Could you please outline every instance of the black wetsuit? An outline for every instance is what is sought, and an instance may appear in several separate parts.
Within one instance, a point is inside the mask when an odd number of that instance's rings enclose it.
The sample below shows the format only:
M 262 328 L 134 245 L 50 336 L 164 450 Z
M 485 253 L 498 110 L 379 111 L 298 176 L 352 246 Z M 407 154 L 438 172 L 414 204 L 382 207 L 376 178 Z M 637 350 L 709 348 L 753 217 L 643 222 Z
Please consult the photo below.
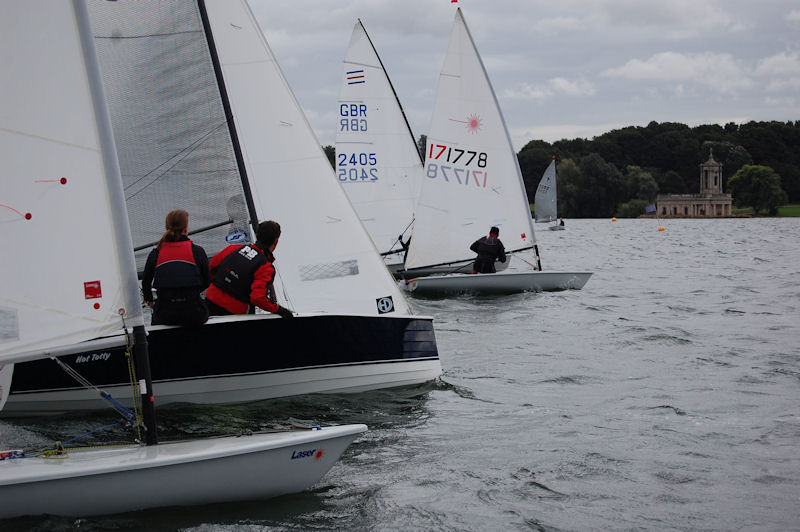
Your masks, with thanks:
M 496 260 L 504 263 L 506 259 L 505 249 L 501 241 L 495 236 L 490 235 L 481 238 L 476 241 L 470 246 L 470 250 L 478 254 L 473 266 L 473 271 L 480 273 L 495 273 L 496 271 L 494 264 Z

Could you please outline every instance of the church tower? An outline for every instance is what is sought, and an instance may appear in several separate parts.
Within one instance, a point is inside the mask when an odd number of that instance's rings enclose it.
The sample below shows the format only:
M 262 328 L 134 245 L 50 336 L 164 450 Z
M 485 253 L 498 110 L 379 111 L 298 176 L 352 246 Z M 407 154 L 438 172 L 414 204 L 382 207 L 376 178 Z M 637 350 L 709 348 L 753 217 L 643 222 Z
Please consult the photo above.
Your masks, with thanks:
M 708 160 L 700 165 L 700 189 L 699 191 L 701 195 L 722 194 L 722 164 L 716 161 L 713 157 L 713 150 L 710 150 Z
M 722 164 L 716 161 L 713 156 L 713 151 L 710 150 L 708 160 L 700 165 L 700 185 L 698 194 L 659 194 L 656 200 L 658 213 L 662 217 L 703 218 L 712 217 L 731 217 L 732 208 L 732 198 L 730 194 L 723 193 L 722 186 Z

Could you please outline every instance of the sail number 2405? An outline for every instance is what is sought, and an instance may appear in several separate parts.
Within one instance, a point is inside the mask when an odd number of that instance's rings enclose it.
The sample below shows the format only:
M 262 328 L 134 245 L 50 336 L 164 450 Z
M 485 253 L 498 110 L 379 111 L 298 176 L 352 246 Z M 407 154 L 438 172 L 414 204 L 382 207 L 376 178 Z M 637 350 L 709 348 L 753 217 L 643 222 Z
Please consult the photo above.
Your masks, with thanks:
M 377 158 L 375 153 L 337 153 L 337 173 L 339 181 L 346 182 L 377 181 L 378 177 Z
M 451 182 L 468 186 L 473 184 L 479 187 L 486 188 L 488 174 L 485 169 L 487 165 L 487 153 L 451 147 L 446 145 L 430 143 L 429 147 L 425 174 L 429 179 L 441 178 L 447 182 Z

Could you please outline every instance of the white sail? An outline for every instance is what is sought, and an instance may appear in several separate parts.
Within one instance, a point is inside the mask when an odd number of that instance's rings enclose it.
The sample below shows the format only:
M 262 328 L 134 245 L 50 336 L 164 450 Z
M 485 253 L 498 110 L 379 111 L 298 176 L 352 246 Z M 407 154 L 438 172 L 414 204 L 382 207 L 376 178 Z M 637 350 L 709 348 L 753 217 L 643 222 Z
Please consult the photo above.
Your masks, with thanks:
M 337 178 L 380 253 L 402 250 L 398 235 L 406 239 L 410 236 L 415 203 L 421 178 L 422 161 L 405 115 L 382 63 L 360 19 L 355 25 L 345 58 L 337 110 L 336 161 L 335 169 Z M 387 263 L 403 263 L 403 252 L 387 256 Z
M 421 191 L 415 217 L 415 228 L 406 263 L 408 269 L 474 258 L 468 246 L 478 238 L 487 234 L 492 225 L 500 228 L 500 237 L 507 250 L 531 248 L 535 242 L 530 211 L 518 163 L 501 111 L 481 60 L 461 13 L 458 8 L 438 86 L 436 100 L 426 148 Z
M 113 138 L 104 137 L 98 126 L 87 74 L 78 27 L 72 3 L 60 1 L 41 2 L 0 2 L 0 64 L 4 65 L 0 86 L 0 160 L 4 161 L 0 173 L 0 245 L 4 256 L 0 276 L 0 362 L 28 352 L 45 350 L 120 332 L 122 327 L 120 308 L 128 311 L 129 325 L 141 324 L 140 300 L 131 301 L 130 283 L 125 283 L 120 272 L 129 269 L 135 283 L 132 249 L 126 257 L 119 253 L 120 228 L 113 220 L 113 193 L 107 184 L 106 173 L 116 162 L 115 156 L 104 160 L 102 144 L 110 141 L 113 155 Z
M 273 219 L 281 224 L 282 236 L 276 252 L 276 267 L 279 275 L 278 294 L 288 306 L 303 312 L 330 312 L 375 315 L 385 312 L 392 305 L 396 314 L 410 314 L 409 307 L 341 188 L 328 160 L 291 90 L 246 1 L 206 0 L 206 5 L 250 185 L 259 220 Z
M 536 222 L 549 222 L 557 219 L 557 193 L 556 170 L 555 158 L 553 159 L 545 171 L 537 188 L 535 196 L 535 209 L 534 213 Z

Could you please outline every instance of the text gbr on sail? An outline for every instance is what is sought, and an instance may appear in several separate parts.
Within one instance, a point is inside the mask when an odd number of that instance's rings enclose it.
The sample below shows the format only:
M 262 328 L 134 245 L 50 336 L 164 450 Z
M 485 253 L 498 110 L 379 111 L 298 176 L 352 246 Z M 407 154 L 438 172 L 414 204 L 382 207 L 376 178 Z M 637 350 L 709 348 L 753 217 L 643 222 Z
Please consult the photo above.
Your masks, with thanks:
M 344 103 L 340 105 L 340 132 L 360 132 L 367 131 L 367 108 L 366 104 Z

